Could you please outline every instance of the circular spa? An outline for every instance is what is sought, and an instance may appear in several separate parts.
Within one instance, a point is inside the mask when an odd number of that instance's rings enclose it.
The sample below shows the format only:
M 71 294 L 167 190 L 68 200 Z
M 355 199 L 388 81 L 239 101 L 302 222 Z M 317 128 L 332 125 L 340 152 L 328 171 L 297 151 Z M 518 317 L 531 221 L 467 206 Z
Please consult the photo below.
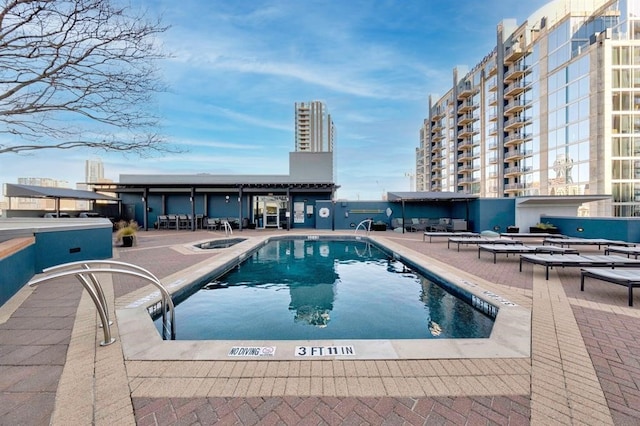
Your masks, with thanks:
M 178 297 L 176 309 L 177 340 L 309 340 L 332 339 L 442 339 L 489 338 L 498 309 L 486 302 L 481 303 L 469 293 L 429 273 L 407 265 L 371 242 L 354 239 L 336 240 L 289 238 L 269 241 L 251 254 L 241 263 L 224 275 L 198 283 Z M 156 328 L 161 329 L 160 321 L 156 319 Z

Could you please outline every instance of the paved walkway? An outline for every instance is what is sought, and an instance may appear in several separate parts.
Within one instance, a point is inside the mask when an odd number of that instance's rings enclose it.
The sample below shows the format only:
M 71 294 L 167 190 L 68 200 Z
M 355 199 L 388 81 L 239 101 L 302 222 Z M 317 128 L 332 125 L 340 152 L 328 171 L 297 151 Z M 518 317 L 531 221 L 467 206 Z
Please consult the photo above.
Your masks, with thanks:
M 0 425 L 151 424 L 465 424 L 544 425 L 555 424 L 640 425 L 640 310 L 626 306 L 626 288 L 589 280 L 585 293 L 579 291 L 579 269 L 554 269 L 548 282 L 541 267 L 526 265 L 518 272 L 518 257 L 499 255 L 496 265 L 489 256 L 478 259 L 476 247 L 447 250 L 446 240 L 424 242 L 418 233 L 398 234 L 390 232 L 378 233 L 439 263 L 451 265 L 488 289 L 532 310 L 532 354 L 530 358 L 499 359 L 483 358 L 430 360 L 320 361 L 124 361 L 117 322 L 111 327 L 117 343 L 104 347 L 99 346 L 102 336 L 92 303 L 78 282 L 58 280 L 23 290 L 0 309 Z M 146 267 L 163 279 L 217 254 L 188 252 L 179 244 L 221 235 L 207 232 L 150 231 L 140 233 L 137 247 L 116 250 L 116 258 Z M 104 282 L 110 308 L 145 285 L 119 276 Z M 242 236 L 254 235 L 261 231 L 243 231 Z

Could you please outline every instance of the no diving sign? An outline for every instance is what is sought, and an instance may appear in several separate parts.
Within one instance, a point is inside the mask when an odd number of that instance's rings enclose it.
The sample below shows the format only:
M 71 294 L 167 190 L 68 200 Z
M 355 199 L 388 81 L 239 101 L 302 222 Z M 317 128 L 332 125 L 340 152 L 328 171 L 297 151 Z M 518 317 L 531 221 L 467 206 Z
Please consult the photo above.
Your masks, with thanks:
M 275 356 L 276 347 L 232 347 L 229 352 L 227 356 L 234 357 L 252 357 L 256 356 L 260 357 L 267 356 Z

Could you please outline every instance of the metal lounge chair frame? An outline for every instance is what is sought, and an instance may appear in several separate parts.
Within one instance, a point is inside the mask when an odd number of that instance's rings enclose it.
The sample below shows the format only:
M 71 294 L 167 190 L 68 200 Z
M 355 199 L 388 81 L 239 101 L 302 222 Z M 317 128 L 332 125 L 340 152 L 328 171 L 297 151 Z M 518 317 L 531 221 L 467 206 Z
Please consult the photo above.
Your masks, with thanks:
M 640 287 L 640 269 L 631 269 L 627 268 L 618 270 L 604 270 L 592 268 L 586 268 L 581 270 L 581 285 L 580 290 L 584 292 L 584 284 L 586 276 L 603 281 L 628 287 L 628 306 L 633 306 L 633 287 Z
M 577 250 L 569 248 L 565 248 L 553 246 L 535 245 L 507 245 L 485 244 L 478 244 L 478 258 L 480 258 L 481 251 L 485 251 L 493 253 L 493 263 L 496 264 L 496 256 L 499 252 L 507 255 L 512 254 L 544 253 L 549 254 L 558 254 L 562 255 L 567 254 L 580 254 Z
M 545 266 L 545 279 L 549 280 L 549 269 L 555 266 L 564 267 L 610 267 L 608 268 L 635 266 L 640 268 L 640 260 L 626 258 L 621 256 L 611 255 L 576 255 L 568 254 L 561 256 L 545 254 L 524 254 L 520 256 L 520 272 L 522 272 L 522 263 L 525 262 Z

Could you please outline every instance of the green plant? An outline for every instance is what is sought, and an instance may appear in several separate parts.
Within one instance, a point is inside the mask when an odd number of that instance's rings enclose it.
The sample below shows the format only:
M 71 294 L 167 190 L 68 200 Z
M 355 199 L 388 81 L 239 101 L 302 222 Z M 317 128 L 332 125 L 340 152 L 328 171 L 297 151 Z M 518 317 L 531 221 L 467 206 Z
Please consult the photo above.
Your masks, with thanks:
M 133 220 L 129 221 L 121 220 L 116 225 L 116 242 L 121 242 L 125 236 L 130 236 L 135 237 L 139 227 L 137 223 Z
M 540 229 L 556 229 L 556 226 L 548 222 L 544 223 L 540 222 L 535 225 L 535 226 Z

